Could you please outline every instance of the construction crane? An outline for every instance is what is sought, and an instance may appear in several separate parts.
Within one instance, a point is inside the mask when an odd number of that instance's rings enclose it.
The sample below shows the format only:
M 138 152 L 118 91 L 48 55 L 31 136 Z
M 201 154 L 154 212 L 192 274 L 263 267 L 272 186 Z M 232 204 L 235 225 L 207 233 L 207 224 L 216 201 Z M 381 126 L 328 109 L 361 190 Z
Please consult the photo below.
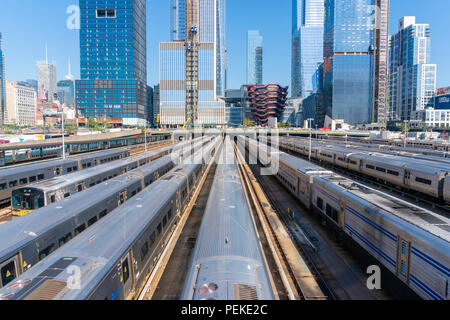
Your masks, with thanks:
M 185 32 L 186 36 L 185 44 L 186 56 L 186 122 L 183 128 L 184 128 L 189 124 L 192 128 L 198 121 L 198 92 L 199 90 L 198 85 L 199 81 L 198 66 L 199 32 L 198 28 L 199 22 L 199 0 L 185 0 L 186 9 L 186 28 Z

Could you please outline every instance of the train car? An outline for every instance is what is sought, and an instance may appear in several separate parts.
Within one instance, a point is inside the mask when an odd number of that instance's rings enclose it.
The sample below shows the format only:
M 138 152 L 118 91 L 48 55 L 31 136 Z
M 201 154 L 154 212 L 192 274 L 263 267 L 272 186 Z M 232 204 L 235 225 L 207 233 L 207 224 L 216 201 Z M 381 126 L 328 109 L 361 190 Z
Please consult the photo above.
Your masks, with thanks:
M 23 216 L 38 209 L 59 201 L 72 195 L 90 188 L 101 183 L 123 174 L 135 169 L 147 163 L 171 153 L 173 150 L 181 150 L 190 144 L 185 144 L 181 145 L 177 145 L 164 148 L 128 158 L 124 160 L 110 163 L 102 165 L 70 174 L 63 177 L 56 177 L 46 181 L 40 182 L 13 190 L 12 195 L 12 207 L 13 215 L 18 216 Z M 203 144 L 201 137 L 196 143 Z
M 109 162 L 125 158 L 129 156 L 129 149 L 118 149 L 116 150 L 111 150 L 69 158 L 65 160 L 57 160 L 33 164 L 2 169 L 0 171 L 0 205 L 10 203 L 12 192 L 18 188 L 23 187 L 28 185 L 64 175 Z
M 370 254 L 388 270 L 415 292 L 419 296 L 424 299 L 449 300 L 450 252 L 450 220 L 444 217 L 378 191 L 361 185 L 341 176 L 335 176 L 314 177 L 312 186 L 314 207 L 323 216 Z
M 38 299 L 55 300 L 120 300 L 131 299 L 136 295 L 136 291 L 143 285 L 147 275 L 153 268 L 158 258 L 164 249 L 167 240 L 189 200 L 190 195 L 201 176 L 201 172 L 205 167 L 201 158 L 207 159 L 216 146 L 216 142 L 211 142 L 205 149 L 196 163 L 181 165 L 144 190 L 140 194 L 112 212 L 96 224 L 40 262 L 33 268 L 0 290 L 0 300 L 34 300 Z M 75 283 L 71 282 L 73 270 L 79 270 L 80 279 Z M 48 273 L 56 268 L 58 272 Z
M 189 155 L 187 151 L 184 155 L 180 150 L 179 155 L 173 154 L 163 157 L 121 176 L 115 178 L 94 187 L 88 192 L 81 192 L 61 201 L 35 211 L 34 213 L 0 226 L 0 236 L 3 240 L 0 244 L 0 266 L 1 274 L 11 274 L 0 282 L 0 287 L 5 286 L 25 271 L 29 269 L 57 249 L 61 247 L 80 233 L 104 217 L 113 210 L 127 201 L 171 170 L 185 157 Z M 26 225 L 26 233 L 22 231 Z
M 227 162 L 219 162 L 207 204 L 183 291 L 181 300 L 274 300 L 274 294 L 269 273 L 266 266 L 255 227 L 240 179 L 237 166 L 234 161 L 234 151 L 228 136 L 220 159 L 227 159 Z

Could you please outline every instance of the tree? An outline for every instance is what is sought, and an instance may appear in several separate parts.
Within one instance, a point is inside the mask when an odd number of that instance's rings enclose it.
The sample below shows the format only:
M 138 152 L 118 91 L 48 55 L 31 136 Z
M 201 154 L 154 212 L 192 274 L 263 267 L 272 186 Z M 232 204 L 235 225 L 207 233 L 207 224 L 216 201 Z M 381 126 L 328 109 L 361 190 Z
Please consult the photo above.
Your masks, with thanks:
M 247 127 L 253 127 L 255 126 L 254 122 L 249 119 L 250 118 L 245 118 L 244 121 L 244 126 Z

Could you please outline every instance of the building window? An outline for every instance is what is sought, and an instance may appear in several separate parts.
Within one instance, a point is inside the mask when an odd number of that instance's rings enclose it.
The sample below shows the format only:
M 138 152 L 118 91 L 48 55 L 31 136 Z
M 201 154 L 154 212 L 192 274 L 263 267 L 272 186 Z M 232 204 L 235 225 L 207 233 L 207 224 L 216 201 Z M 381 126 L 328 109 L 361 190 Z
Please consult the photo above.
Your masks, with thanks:
M 97 16 L 97 18 L 116 18 L 116 10 L 114 9 L 98 9 L 96 10 Z

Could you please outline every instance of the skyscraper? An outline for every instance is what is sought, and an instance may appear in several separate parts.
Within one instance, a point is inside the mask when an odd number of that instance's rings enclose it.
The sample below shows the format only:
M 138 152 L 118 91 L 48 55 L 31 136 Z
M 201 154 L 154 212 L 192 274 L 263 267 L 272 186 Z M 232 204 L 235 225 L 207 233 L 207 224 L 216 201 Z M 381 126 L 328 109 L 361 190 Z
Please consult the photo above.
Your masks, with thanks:
M 70 60 L 69 63 L 68 73 L 63 80 L 59 81 L 58 81 L 57 85 L 58 89 L 58 95 L 60 103 L 65 105 L 68 107 L 70 107 L 74 106 L 75 100 L 75 81 L 73 76 L 71 73 L 71 69 Z
M 2 35 L 0 32 L 0 124 L 4 124 L 7 117 L 6 110 L 6 90 L 5 71 L 5 58 L 2 49 Z
M 291 74 L 292 82 L 291 86 L 292 90 L 291 97 L 306 97 L 317 90 L 316 78 L 315 74 L 320 63 L 323 62 L 323 44 L 324 22 L 324 0 L 293 0 L 292 35 L 292 59 Z
M 146 125 L 147 100 L 146 25 L 146 0 L 130 0 L 126 1 L 110 0 L 80 0 L 81 27 L 80 34 L 81 80 L 76 81 L 76 105 L 81 115 L 88 118 L 107 117 L 121 119 L 124 126 Z
M 412 112 L 419 111 L 434 105 L 433 101 L 436 89 L 436 64 L 430 64 L 431 52 L 431 30 L 429 24 L 416 24 L 416 17 L 403 17 L 399 22 L 399 31 L 390 37 L 389 72 L 389 120 L 410 120 Z
M 260 34 L 258 30 L 247 31 L 247 84 L 262 85 L 263 83 L 263 38 Z
M 50 102 L 54 101 L 54 95 L 57 94 L 57 70 L 55 62 L 49 63 L 48 58 L 48 52 L 46 47 L 46 61 L 37 61 L 37 69 L 38 91 L 38 99 L 46 100 Z
M 375 0 L 325 0 L 324 56 L 324 83 L 323 102 L 324 114 L 335 120 L 343 120 L 350 125 L 367 124 L 378 120 L 378 113 L 375 109 L 375 101 L 382 99 L 382 80 L 377 84 L 378 79 L 385 77 L 385 70 L 381 67 L 385 61 L 382 53 L 385 47 L 383 34 L 387 28 L 387 10 L 380 10 L 380 8 L 387 8 L 385 3 Z M 378 29 L 381 25 L 383 30 L 377 37 Z
M 184 21 L 185 29 L 184 37 L 179 36 L 178 41 L 160 43 L 160 121 L 162 125 L 177 126 L 184 124 L 189 119 L 194 123 L 204 125 L 220 125 L 225 123 L 225 103 L 217 98 L 223 95 L 225 88 L 225 42 L 224 38 L 225 30 L 224 22 L 225 17 L 224 6 L 225 0 L 185 0 L 184 5 L 184 10 L 179 6 L 171 10 L 178 10 L 177 18 Z

